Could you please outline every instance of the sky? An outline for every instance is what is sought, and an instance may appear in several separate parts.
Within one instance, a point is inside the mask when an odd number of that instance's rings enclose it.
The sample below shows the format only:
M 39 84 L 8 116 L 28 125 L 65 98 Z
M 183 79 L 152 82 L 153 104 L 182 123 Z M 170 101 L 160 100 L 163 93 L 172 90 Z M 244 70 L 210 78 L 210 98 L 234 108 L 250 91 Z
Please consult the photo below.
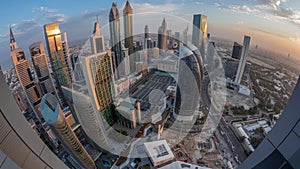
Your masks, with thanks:
M 163 17 L 165 17 L 168 25 L 168 29 L 172 29 L 173 32 L 177 31 L 182 32 L 186 26 L 192 23 L 193 14 L 203 14 L 208 16 L 208 31 L 213 36 L 225 38 L 242 43 L 244 34 L 251 36 L 251 45 L 258 45 L 286 55 L 290 53 L 292 57 L 300 59 L 300 0 L 198 0 L 194 1 L 190 0 L 166 0 L 168 1 L 154 0 L 149 1 L 143 0 L 129 0 L 133 8 L 134 16 L 133 14 L 134 34 L 142 33 L 145 25 L 149 26 L 151 32 L 156 33 Z M 29 0 L 25 1 L 17 0 L 13 1 L 5 1 L 0 8 L 0 46 L 0 64 L 4 70 L 12 67 L 9 48 L 9 26 L 12 25 L 15 38 L 19 47 L 25 50 L 26 56 L 29 59 L 28 46 L 32 43 L 38 41 L 44 42 L 43 25 L 49 23 L 58 21 L 61 30 L 67 32 L 68 38 L 70 44 L 86 39 L 91 35 L 96 14 L 99 18 L 102 34 L 108 39 L 108 17 L 110 8 L 113 1 L 107 0 L 97 0 L 91 1 L 75 0 Z M 117 5 L 121 16 L 125 0 L 117 0 Z M 121 27 L 123 30 L 123 22 L 121 17 Z M 192 32 L 190 25 L 189 34 Z

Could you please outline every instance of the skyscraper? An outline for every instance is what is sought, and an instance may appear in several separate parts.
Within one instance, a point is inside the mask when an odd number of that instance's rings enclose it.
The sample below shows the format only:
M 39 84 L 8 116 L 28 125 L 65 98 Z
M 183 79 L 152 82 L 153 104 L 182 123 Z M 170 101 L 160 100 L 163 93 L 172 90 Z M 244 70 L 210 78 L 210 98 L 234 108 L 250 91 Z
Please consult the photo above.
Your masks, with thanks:
M 215 50 L 215 42 L 210 41 L 208 45 L 207 54 L 206 59 L 207 57 L 206 62 L 207 60 L 207 65 L 209 69 L 208 71 L 212 70 L 214 67 L 213 63 L 214 64 L 213 60 L 214 62 Z
M 33 111 L 36 115 L 38 119 L 42 122 L 42 117 L 39 110 L 40 106 L 41 96 L 41 92 L 39 88 L 34 82 L 30 68 L 30 64 L 28 60 L 25 57 L 24 51 L 22 49 L 18 48 L 11 51 L 11 55 L 14 67 L 20 84 L 26 96 Z
M 80 124 L 88 138 L 87 140 L 90 144 L 99 149 L 107 149 L 109 144 L 106 138 L 106 131 L 103 124 L 101 115 L 100 115 L 99 111 L 96 107 L 96 103 L 94 99 L 87 92 L 86 94 L 84 90 L 78 91 L 64 87 L 62 87 L 62 90 L 66 99 L 71 102 L 74 107 L 76 115 Z
M 159 27 L 158 32 L 158 48 L 165 51 L 167 50 L 167 25 L 164 17 L 163 20 L 163 21 L 161 26 Z
M 25 111 L 29 108 L 28 107 L 22 95 L 21 91 L 17 90 L 16 90 L 12 93 L 21 111 Z
M 31 44 L 29 47 L 29 49 L 32 60 L 36 74 L 41 88 L 42 93 L 45 94 L 50 93 L 55 95 L 56 94 L 56 90 L 53 83 L 49 70 L 48 66 L 48 62 L 46 56 L 45 49 L 44 51 L 44 46 L 42 42 L 38 42 Z
M 133 30 L 132 15 L 133 11 L 131 6 L 128 0 L 127 0 L 124 8 L 123 11 L 124 29 L 125 47 L 126 48 L 128 48 L 129 52 L 128 52 L 130 56 L 134 51 L 133 50 Z
M 66 169 L 68 168 L 47 146 L 38 136 L 32 129 L 25 118 L 20 111 L 14 99 L 11 94 L 7 85 L 2 71 L 0 69 L 0 87 L 1 95 L 6 97 L 0 97 L 0 149 L 1 163 L 0 168 L 7 168 L 11 169 L 16 168 L 30 169 L 37 168 L 53 168 Z
M 14 51 L 13 50 L 18 48 L 17 44 L 14 37 L 12 30 L 12 28 L 10 25 L 10 51 Z
M 72 129 L 67 123 L 62 110 L 59 104 L 57 99 L 51 94 L 47 94 L 43 96 L 41 103 L 41 111 L 43 116 L 45 120 L 50 126 L 52 130 L 60 140 L 65 147 L 72 156 L 85 168 L 93 169 L 96 168 L 95 163 L 79 141 Z
M 240 59 L 241 57 L 243 46 L 236 42 L 234 42 L 232 53 L 232 58 L 236 59 Z
M 243 48 L 242 50 L 241 57 L 240 59 L 238 68 L 236 77 L 235 78 L 235 82 L 240 84 L 241 82 L 245 67 L 246 61 L 248 55 L 248 51 L 250 44 L 250 40 L 252 39 L 248 36 L 244 36 Z
M 202 69 L 203 71 L 203 63 L 199 56 L 197 56 L 197 52 L 193 51 L 196 47 L 191 44 L 187 46 L 180 44 L 179 58 L 178 79 L 177 83 L 176 92 L 174 111 L 173 115 L 177 120 L 182 121 L 186 121 L 191 122 L 194 116 L 194 112 L 199 108 L 197 107 L 200 103 L 200 94 L 203 74 Z
M 187 26 L 183 31 L 183 36 L 182 34 L 183 38 L 182 36 L 182 41 L 184 45 L 187 45 L 188 35 L 188 24 Z
M 119 77 L 117 69 L 123 58 L 122 57 L 121 45 L 120 28 L 120 18 L 117 6 L 116 7 L 116 3 L 112 3 L 112 7 L 110 11 L 109 17 L 110 35 L 110 44 L 112 48 L 112 52 L 114 52 L 113 61 L 113 70 L 115 74 L 115 78 L 118 79 Z
M 69 46 L 68 42 L 67 33 L 65 32 L 63 32 L 62 47 L 65 60 L 67 65 L 69 69 L 68 71 L 69 71 L 70 78 L 72 81 L 72 73 L 73 65 L 75 61 L 74 62 L 74 58 L 71 58 L 69 50 Z
M 207 34 L 207 16 L 200 14 L 195 14 L 193 18 L 193 25 L 192 40 L 192 44 L 196 46 L 200 51 L 202 58 L 205 58 L 205 50 Z
M 147 49 L 148 49 L 152 47 L 151 37 L 150 36 L 149 29 L 148 25 L 145 25 L 144 32 L 144 47 L 142 48 Z
M 97 15 L 96 21 L 94 25 L 94 29 L 93 34 L 90 38 L 91 48 L 92 54 L 100 53 L 105 51 L 104 42 L 104 36 L 100 34 L 100 24 L 98 20 L 98 16 Z
M 60 32 L 59 26 L 57 22 L 53 23 L 52 23 L 44 25 L 44 30 L 47 48 L 50 59 L 50 62 L 52 66 L 53 71 L 55 75 L 55 79 L 58 86 L 65 86 L 71 88 L 72 84 L 70 72 L 70 66 L 69 68 L 70 63 L 67 62 L 71 59 L 68 58 L 68 56 L 64 55 L 64 47 L 63 47 L 61 31 Z
M 111 51 L 107 51 L 109 52 L 104 52 L 89 56 L 81 58 L 82 60 L 82 67 L 89 94 L 89 95 L 92 99 L 94 102 L 96 108 L 100 113 L 102 118 L 110 125 L 114 123 L 114 115 L 111 113 L 113 112 L 112 107 L 112 88 L 111 83 L 112 85 L 113 76 L 111 67 L 112 63 L 111 61 L 112 53 Z

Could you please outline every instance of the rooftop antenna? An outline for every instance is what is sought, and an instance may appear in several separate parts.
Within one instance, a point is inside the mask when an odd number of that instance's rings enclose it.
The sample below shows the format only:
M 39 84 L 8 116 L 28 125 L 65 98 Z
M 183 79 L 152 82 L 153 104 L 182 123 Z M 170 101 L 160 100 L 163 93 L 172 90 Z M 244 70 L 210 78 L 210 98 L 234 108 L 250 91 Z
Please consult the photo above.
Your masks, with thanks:
M 97 17 L 100 15 L 96 15 L 96 22 L 99 22 L 99 18 Z

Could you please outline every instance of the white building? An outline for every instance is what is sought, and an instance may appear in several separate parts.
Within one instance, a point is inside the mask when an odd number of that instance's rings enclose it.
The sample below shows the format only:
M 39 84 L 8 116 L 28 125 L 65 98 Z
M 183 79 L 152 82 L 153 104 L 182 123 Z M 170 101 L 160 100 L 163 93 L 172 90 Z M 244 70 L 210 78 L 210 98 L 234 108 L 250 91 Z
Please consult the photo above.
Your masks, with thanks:
M 152 163 L 154 167 L 156 167 L 163 164 L 171 161 L 175 158 L 173 153 L 170 148 L 166 140 L 158 140 L 160 141 L 148 142 L 144 143 L 144 145 L 146 152 Z

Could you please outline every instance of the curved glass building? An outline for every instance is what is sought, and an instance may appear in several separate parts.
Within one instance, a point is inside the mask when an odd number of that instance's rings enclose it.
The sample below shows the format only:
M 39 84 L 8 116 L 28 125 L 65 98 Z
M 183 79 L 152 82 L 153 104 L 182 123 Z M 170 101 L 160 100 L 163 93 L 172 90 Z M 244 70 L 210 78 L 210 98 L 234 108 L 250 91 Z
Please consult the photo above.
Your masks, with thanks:
M 199 103 L 200 105 L 200 92 L 202 81 L 202 77 L 203 63 L 199 52 L 192 50 L 197 48 L 191 44 L 184 46 L 181 43 L 180 47 L 179 60 L 178 77 L 175 102 L 174 115 L 175 118 L 180 121 L 192 121 L 194 113 L 198 108 Z
M 93 169 L 96 168 L 95 163 L 87 152 L 82 145 L 71 128 L 67 123 L 62 110 L 60 107 L 58 100 L 51 94 L 47 94 L 43 96 L 41 103 L 41 112 L 45 120 L 50 126 L 53 131 L 59 138 L 62 143 L 71 155 L 85 168 Z
M 31 169 L 35 168 L 37 169 L 41 168 L 46 169 L 54 168 L 65 169 L 69 168 L 47 147 L 47 146 L 32 129 L 26 119 L 22 114 L 12 95 L 9 90 L 4 78 L 2 71 L 0 69 L 0 89 L 1 95 L 6 97 L 0 97 L 0 168 L 3 169 L 7 168 L 12 169 L 16 168 Z

